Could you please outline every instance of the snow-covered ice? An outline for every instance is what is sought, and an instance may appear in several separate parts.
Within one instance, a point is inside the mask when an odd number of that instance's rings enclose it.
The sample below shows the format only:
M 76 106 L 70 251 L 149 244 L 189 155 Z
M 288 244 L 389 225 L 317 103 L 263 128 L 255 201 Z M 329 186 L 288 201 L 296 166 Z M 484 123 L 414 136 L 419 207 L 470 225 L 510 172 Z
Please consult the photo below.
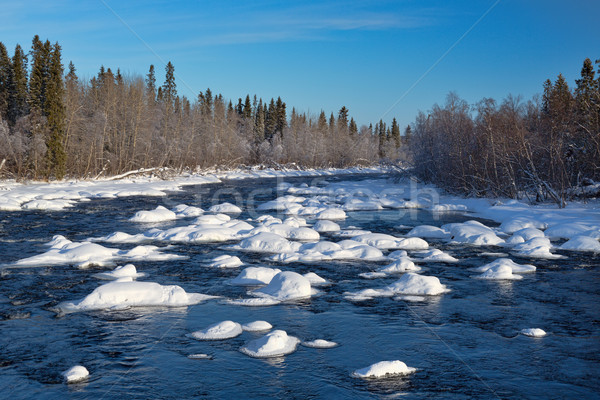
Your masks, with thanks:
M 447 253 L 441 250 L 437 249 L 431 249 L 424 251 L 419 251 L 414 253 L 416 257 L 414 260 L 418 262 L 438 262 L 455 263 L 459 261 L 459 260 Z
M 525 329 L 521 329 L 520 333 L 526 336 L 539 338 L 540 337 L 546 336 L 547 333 L 543 330 L 539 328 L 529 328 Z
M 241 352 L 251 357 L 262 358 L 277 357 L 289 354 L 295 351 L 300 340 L 293 336 L 289 336 L 284 330 L 275 330 L 260 338 L 248 342 L 245 346 L 240 349 Z
M 67 370 L 62 373 L 62 375 L 67 383 L 75 383 L 80 382 L 88 378 L 89 372 L 85 367 L 80 365 L 76 365 Z
M 411 271 L 415 272 L 421 270 L 421 268 L 415 265 L 414 262 L 407 257 L 402 258 L 397 258 L 390 264 L 377 270 L 377 272 L 388 274 L 396 274 L 403 273 Z
M 507 265 L 499 264 L 488 268 L 487 270 L 477 277 L 478 279 L 501 280 L 518 280 L 523 278 L 522 276 L 513 274 L 512 268 Z
M 293 271 L 283 271 L 275 275 L 270 281 L 268 285 L 263 288 L 256 290 L 252 293 L 256 296 L 269 298 L 280 301 L 286 301 L 306 298 L 310 297 L 314 293 L 309 280 L 305 277 Z
M 223 340 L 228 339 L 239 336 L 242 332 L 242 327 L 239 323 L 227 320 L 214 324 L 205 329 L 194 332 L 188 335 L 194 339 L 201 340 Z
M 566 242 L 560 246 L 560 249 L 565 250 L 577 251 L 600 252 L 600 243 L 597 239 L 587 236 L 574 236 Z
M 526 264 L 518 264 L 510 259 L 506 258 L 500 258 L 495 260 L 480 267 L 474 268 L 474 271 L 479 272 L 485 272 L 492 268 L 500 266 L 505 266 L 511 269 L 512 273 L 531 273 L 536 271 L 536 267 L 532 265 Z
M 309 341 L 305 341 L 301 343 L 303 346 L 313 348 L 318 348 L 325 349 L 332 348 L 338 346 L 338 343 L 331 341 L 330 341 L 323 339 L 315 339 L 317 340 Z
M 301 244 L 297 242 L 292 242 L 281 236 L 270 232 L 261 232 L 244 239 L 237 245 L 230 247 L 235 250 L 239 250 L 264 253 L 292 253 L 300 248 Z
M 313 225 L 313 229 L 318 232 L 320 233 L 329 232 L 337 232 L 341 230 L 340 226 L 336 223 L 332 221 L 326 220 L 319 220 Z
M 214 205 L 209 208 L 208 211 L 212 213 L 219 214 L 219 213 L 226 214 L 239 214 L 242 212 L 241 208 L 231 203 L 225 202 L 225 203 Z
M 81 300 L 70 302 L 61 302 L 57 307 L 61 312 L 66 313 L 84 311 L 119 309 L 130 307 L 162 306 L 173 307 L 179 307 L 193 305 L 217 297 L 208 295 L 196 293 L 186 293 L 181 287 L 174 285 L 162 285 L 152 282 L 111 282 L 100 286 L 91 293 Z
M 416 372 L 416 368 L 408 367 L 404 362 L 397 360 L 392 361 L 382 361 L 361 369 L 354 371 L 353 376 L 360 378 L 382 378 L 387 376 L 400 375 L 407 375 Z
M 413 237 L 427 238 L 442 239 L 446 239 L 450 238 L 450 232 L 435 226 L 427 225 L 421 225 L 415 227 L 408 232 L 406 236 Z
M 393 249 L 416 250 L 423 250 L 429 247 L 427 242 L 422 239 L 416 237 L 404 238 L 397 238 L 390 235 L 379 233 L 371 233 L 367 234 L 363 234 L 352 238 L 352 240 L 363 243 L 376 248 L 384 250 Z
M 211 264 L 210 262 L 209 267 L 218 268 L 236 268 L 245 264 L 236 256 L 226 255 L 222 255 L 212 259 Z
M 281 272 L 281 270 L 276 268 L 262 267 L 247 267 L 239 273 L 239 275 L 232 279 L 229 283 L 236 285 L 245 285 L 249 286 L 262 285 L 266 285 L 270 283 L 274 276 Z
M 144 273 L 137 272 L 136 267 L 132 264 L 127 264 L 125 265 L 116 267 L 115 269 L 109 272 L 98 273 L 93 275 L 95 277 L 99 279 L 110 280 L 116 280 L 124 278 L 130 278 L 134 279 L 136 278 L 145 276 Z
M 155 223 L 174 220 L 178 217 L 174 212 L 169 210 L 163 206 L 159 206 L 155 209 L 150 211 L 144 210 L 136 212 L 134 216 L 129 220 L 133 222 L 148 223 Z
M 250 322 L 242 325 L 242 329 L 245 331 L 251 332 L 255 332 L 266 331 L 272 329 L 273 327 L 269 322 L 261 320 L 257 320 L 257 321 Z
M 464 243 L 475 245 L 499 245 L 504 243 L 504 240 L 498 237 L 492 229 L 479 222 L 474 220 L 471 220 L 463 223 L 455 223 L 444 225 L 443 224 L 442 229 L 450 231 L 451 240 L 455 242 Z

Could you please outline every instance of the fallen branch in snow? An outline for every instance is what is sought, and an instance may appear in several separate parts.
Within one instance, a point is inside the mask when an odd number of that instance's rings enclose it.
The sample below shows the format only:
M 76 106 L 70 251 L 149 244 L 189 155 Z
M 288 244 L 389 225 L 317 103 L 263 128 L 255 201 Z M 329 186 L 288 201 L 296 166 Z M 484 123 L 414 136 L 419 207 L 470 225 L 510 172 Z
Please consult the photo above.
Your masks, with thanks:
M 159 167 L 155 167 L 153 168 L 149 168 L 147 169 L 141 168 L 137 170 L 129 171 L 122 174 L 110 177 L 108 180 L 117 180 L 125 178 L 132 175 L 149 173 L 150 172 L 159 171 L 163 169 L 164 168 Z

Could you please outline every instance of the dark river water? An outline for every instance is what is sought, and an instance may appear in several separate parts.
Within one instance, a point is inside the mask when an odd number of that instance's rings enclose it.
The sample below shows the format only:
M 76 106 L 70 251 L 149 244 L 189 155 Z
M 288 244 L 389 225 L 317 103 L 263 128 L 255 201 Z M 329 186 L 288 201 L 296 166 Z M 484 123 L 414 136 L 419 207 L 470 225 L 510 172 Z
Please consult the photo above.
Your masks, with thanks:
M 227 284 L 241 269 L 219 270 L 206 267 L 208 261 L 221 254 L 237 255 L 249 266 L 273 266 L 302 273 L 312 271 L 334 283 L 309 300 L 266 307 L 242 307 L 215 300 L 184 308 L 140 308 L 121 311 L 76 313 L 58 317 L 52 308 L 62 301 L 82 299 L 102 282 L 90 276 L 107 268 L 77 269 L 73 265 L 0 270 L 0 398 L 13 399 L 29 398 L 156 399 L 215 398 L 231 399 L 258 398 L 312 399 L 384 398 L 437 399 L 503 398 L 520 399 L 600 398 L 600 256 L 570 252 L 564 260 L 529 260 L 512 257 L 517 263 L 534 263 L 538 272 L 524 275 L 523 280 L 502 282 L 473 279 L 471 268 L 494 260 L 480 255 L 484 251 L 499 252 L 501 248 L 452 245 L 429 239 L 431 246 L 445 250 L 461 260 L 458 264 L 427 263 L 421 273 L 436 276 L 452 291 L 419 303 L 382 298 L 356 303 L 345 300 L 343 292 L 385 286 L 399 277 L 365 280 L 357 276 L 386 264 L 365 261 L 274 264 L 263 255 L 226 250 L 223 244 L 172 244 L 168 252 L 188 256 L 185 260 L 135 263 L 138 270 L 148 274 L 142 280 L 178 285 L 189 291 L 235 298 L 245 297 L 248 289 Z M 136 211 L 164 205 L 169 209 L 180 203 L 208 208 L 211 204 L 226 201 L 242 205 L 245 211 L 238 219 L 250 218 L 252 206 L 277 197 L 274 179 L 256 179 L 187 187 L 166 197 L 134 197 L 84 202 L 61 212 L 0 212 L 0 263 L 6 264 L 47 251 L 44 244 L 58 233 L 76 242 L 120 231 L 137 234 L 151 227 L 127 221 Z M 333 349 L 316 349 L 299 346 L 297 351 L 282 358 L 252 359 L 238 350 L 248 341 L 265 334 L 245 332 L 236 338 L 222 341 L 197 341 L 185 335 L 223 320 L 245 323 L 262 319 L 302 340 L 325 339 L 340 343 Z M 434 215 L 426 211 L 388 211 L 352 213 L 339 225 L 360 227 L 374 232 L 402 235 L 415 225 L 466 221 L 474 217 L 457 213 Z M 365 381 L 351 376 L 353 371 L 379 361 L 398 359 L 419 370 L 413 375 Z M 79 363 L 91 371 L 87 382 L 65 385 L 60 373 Z M 522 328 L 543 328 L 549 334 L 541 339 L 519 335 Z M 328 177 L 328 181 L 367 179 L 363 176 Z M 213 359 L 189 359 L 188 354 L 208 353 Z M 159 225 L 163 227 L 191 224 L 189 219 Z M 310 178 L 293 178 L 285 182 L 310 182 Z M 108 247 L 130 248 L 134 245 L 103 244 Z

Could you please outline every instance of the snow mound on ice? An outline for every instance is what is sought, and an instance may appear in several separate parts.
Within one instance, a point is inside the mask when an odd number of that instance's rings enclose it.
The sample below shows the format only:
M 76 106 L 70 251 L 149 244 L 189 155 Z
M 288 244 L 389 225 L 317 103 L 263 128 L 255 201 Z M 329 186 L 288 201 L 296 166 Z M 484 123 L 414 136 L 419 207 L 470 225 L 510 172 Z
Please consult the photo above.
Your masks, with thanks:
M 232 246 L 233 249 L 237 249 L 247 251 L 269 253 L 290 253 L 294 252 L 300 248 L 301 244 L 296 242 L 291 242 L 279 235 L 268 232 L 262 232 L 244 239 L 236 246 Z
M 340 226 L 336 223 L 332 221 L 326 220 L 319 220 L 313 225 L 313 229 L 316 231 L 320 233 L 327 232 L 337 232 L 341 230 Z
M 62 373 L 62 375 L 67 383 L 75 383 L 80 382 L 88 378 L 89 372 L 85 367 L 80 365 L 76 365 L 67 370 Z
M 129 220 L 133 222 L 148 223 L 154 223 L 167 221 L 172 220 L 176 220 L 177 216 L 174 212 L 169 210 L 163 206 L 159 206 L 155 209 L 150 211 L 140 211 L 136 212 L 134 216 Z
M 267 306 L 275 305 L 281 303 L 281 301 L 272 298 L 268 298 L 248 298 L 244 299 L 226 300 L 225 303 L 232 305 L 252 307 Z
M 508 234 L 513 234 L 521 230 L 528 228 L 534 228 L 540 230 L 546 229 L 547 225 L 544 223 L 531 218 L 521 216 L 505 221 L 500 225 L 499 230 Z
M 93 276 L 99 279 L 111 280 L 115 280 L 128 277 L 133 279 L 144 276 L 146 275 L 143 273 L 138 273 L 135 266 L 132 264 L 128 264 L 116 267 L 113 271 L 95 274 Z
M 342 220 L 347 218 L 346 214 L 343 209 L 335 208 L 328 208 L 326 209 L 318 212 L 314 217 L 318 220 Z
M 600 242 L 592 237 L 586 236 L 574 236 L 566 242 L 560 246 L 560 249 L 566 250 L 579 251 L 600 252 Z
M 198 217 L 194 220 L 194 224 L 201 225 L 221 225 L 230 221 L 231 217 L 225 214 L 205 214 L 207 215 L 202 215 Z
M 223 340 L 228 339 L 239 336 L 242 332 L 242 326 L 238 323 L 228 320 L 211 325 L 206 329 L 193 332 L 189 336 L 195 339 L 200 340 Z
M 277 357 L 289 354 L 295 351 L 297 346 L 300 341 L 298 338 L 292 336 L 288 336 L 286 332 L 282 330 L 275 330 L 262 337 L 249 342 L 239 350 L 249 356 L 259 358 Z
M 410 230 L 406 235 L 410 237 L 431 238 L 446 239 L 450 237 L 450 233 L 445 230 L 435 226 L 427 225 L 420 225 Z
M 270 283 L 274 276 L 281 272 L 281 269 L 276 269 L 265 267 L 248 267 L 241 271 L 239 275 L 230 281 L 231 284 L 238 285 L 247 285 L 251 286 L 258 285 L 265 285 Z
M 410 271 L 418 271 L 422 269 L 415 265 L 412 260 L 407 257 L 402 257 L 404 258 L 399 258 L 395 260 L 390 264 L 377 270 L 377 272 L 388 274 L 393 274 L 404 273 Z
M 450 231 L 452 241 L 462 243 L 466 243 L 476 245 L 499 245 L 505 242 L 504 240 L 498 237 L 492 229 L 477 221 L 471 220 L 466 222 L 444 225 L 442 228 Z
M 263 288 L 254 291 L 253 294 L 259 297 L 265 297 L 274 299 L 280 301 L 284 301 L 307 298 L 314 294 L 309 280 L 305 277 L 295 272 L 289 271 L 283 271 L 275 275 L 271 280 L 268 285 Z
M 363 243 L 376 248 L 385 250 L 388 249 L 422 250 L 426 249 L 429 247 L 427 242 L 422 239 L 416 237 L 406 238 L 397 238 L 390 235 L 378 233 L 369 233 L 353 237 L 352 240 Z
M 562 258 L 563 256 L 551 253 L 552 245 L 549 238 L 545 237 L 535 237 L 522 243 L 518 244 L 513 247 L 513 251 L 519 256 L 531 258 L 548 259 L 555 259 Z
M 335 342 L 322 339 L 315 339 L 317 340 L 310 341 L 306 341 L 301 343 L 303 346 L 313 348 L 319 348 L 323 349 L 332 348 L 338 346 L 338 343 Z
M 255 321 L 242 325 L 242 329 L 245 331 L 252 332 L 266 331 L 272 329 L 273 327 L 269 322 L 261 320 L 257 320 L 259 321 Z
M 468 210 L 467 206 L 460 204 L 439 204 L 431 207 L 430 210 L 433 212 L 441 213 L 445 212 L 466 211 Z
M 72 302 L 62 302 L 56 307 L 65 313 L 83 311 L 101 310 L 115 308 L 156 306 L 180 307 L 196 304 L 208 299 L 216 297 L 197 293 L 186 293 L 181 287 L 174 285 L 162 285 L 152 282 L 111 282 L 100 286 L 94 290 L 91 294 L 80 300 Z
M 407 375 L 416 372 L 416 368 L 408 367 L 404 362 L 397 360 L 392 361 L 382 361 L 361 369 L 354 371 L 353 376 L 359 378 L 379 378 L 396 375 Z
M 70 200 L 62 200 L 56 199 L 54 200 L 33 200 L 25 203 L 20 207 L 24 210 L 36 210 L 57 211 L 62 210 L 69 207 L 73 207 L 75 202 Z
M 507 265 L 502 264 L 498 264 L 490 267 L 484 272 L 476 278 L 480 279 L 499 280 L 518 280 L 523 278 L 519 275 L 514 275 L 511 267 Z
M 330 285 L 330 282 L 313 272 L 309 272 L 305 274 L 303 274 L 304 277 L 308 279 L 312 287 L 313 286 L 326 286 Z
M 526 264 L 518 264 L 510 259 L 506 258 L 499 258 L 499 259 L 474 269 L 474 271 L 479 272 L 485 272 L 492 268 L 499 266 L 506 266 L 510 268 L 513 273 L 530 273 L 536 271 L 536 267 L 532 265 Z
M 507 245 L 513 245 L 517 244 L 522 243 L 536 237 L 545 237 L 544 232 L 536 228 L 524 228 L 513 233 L 513 234 L 506 242 Z
M 274 261 L 281 262 L 303 262 L 307 263 L 319 261 L 334 260 L 355 260 L 359 259 L 366 260 L 379 260 L 384 259 L 383 253 L 377 248 L 351 240 L 344 240 L 337 243 L 326 241 L 302 244 L 296 252 L 284 254 L 278 254 L 270 258 Z
M 546 336 L 547 333 L 543 330 L 539 328 L 527 328 L 529 329 L 524 329 L 520 331 L 520 333 L 526 336 L 539 338 L 540 337 Z
M 545 235 L 549 238 L 553 240 L 558 239 L 569 239 L 574 237 L 583 235 L 588 236 L 587 234 L 593 227 L 584 223 L 573 222 L 571 223 L 566 223 L 556 224 L 551 226 L 545 231 Z
M 230 214 L 239 214 L 242 212 L 241 208 L 235 205 L 228 202 L 225 202 L 225 203 L 214 205 L 209 208 L 208 211 L 212 213 L 219 214 L 217 213 Z
M 209 267 L 218 268 L 236 268 L 244 264 L 237 256 L 225 255 L 220 255 L 222 256 L 215 257 L 209 265 Z
M 416 252 L 415 255 L 420 258 L 414 260 L 420 262 L 438 262 L 455 263 L 459 261 L 459 260 L 447 253 L 441 250 L 437 249 L 430 249 L 432 250 L 422 251 Z
M 203 214 L 204 210 L 198 207 L 185 205 L 186 204 L 182 204 L 175 206 L 172 211 L 176 214 L 177 218 L 197 217 Z
M 386 290 L 394 294 L 421 295 L 437 295 L 450 291 L 445 285 L 441 284 L 438 278 L 434 276 L 425 276 L 409 272 L 404 275 L 396 282 L 386 287 Z

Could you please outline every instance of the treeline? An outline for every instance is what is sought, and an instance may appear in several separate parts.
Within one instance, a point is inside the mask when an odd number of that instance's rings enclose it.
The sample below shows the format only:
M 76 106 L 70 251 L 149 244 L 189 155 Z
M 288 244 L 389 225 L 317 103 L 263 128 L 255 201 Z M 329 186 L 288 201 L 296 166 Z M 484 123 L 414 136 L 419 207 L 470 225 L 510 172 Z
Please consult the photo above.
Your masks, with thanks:
M 580 79 L 576 79 L 576 87 L 571 90 L 562 74 L 553 82 L 548 80 L 544 83 L 542 96 L 524 103 L 517 97 L 510 96 L 498 103 L 493 99 L 486 98 L 474 105 L 470 105 L 453 93 L 449 94 L 443 106 L 435 105 L 429 113 L 419 113 L 412 127 L 410 148 L 417 175 L 450 190 L 473 195 L 507 196 L 515 199 L 534 192 L 538 200 L 551 197 L 562 205 L 571 188 L 600 181 L 600 59 L 595 63 L 599 65 L 596 78 L 591 59 L 586 59 L 583 63 Z
M 268 101 L 249 95 L 233 103 L 208 89 L 191 100 L 177 93 L 174 65 L 166 64 L 164 84 L 157 84 L 155 68 L 151 65 L 146 77 L 123 76 L 119 70 L 101 67 L 97 75 L 87 81 L 79 78 L 74 65 L 70 63 L 65 74 L 61 60 L 61 49 L 58 43 L 43 42 L 35 35 L 31 52 L 27 56 L 18 44 L 11 59 L 0 41 L 0 175 L 20 179 L 60 179 L 64 177 L 93 177 L 101 174 L 113 175 L 140 168 L 169 167 L 176 169 L 257 165 L 275 166 L 292 163 L 305 167 L 340 167 L 377 162 L 382 157 L 396 158 L 400 147 L 399 129 L 395 120 L 389 128 L 382 120 L 374 127 L 358 126 L 345 106 L 328 116 L 323 111 L 315 116 L 287 109 L 286 103 L 279 98 Z

